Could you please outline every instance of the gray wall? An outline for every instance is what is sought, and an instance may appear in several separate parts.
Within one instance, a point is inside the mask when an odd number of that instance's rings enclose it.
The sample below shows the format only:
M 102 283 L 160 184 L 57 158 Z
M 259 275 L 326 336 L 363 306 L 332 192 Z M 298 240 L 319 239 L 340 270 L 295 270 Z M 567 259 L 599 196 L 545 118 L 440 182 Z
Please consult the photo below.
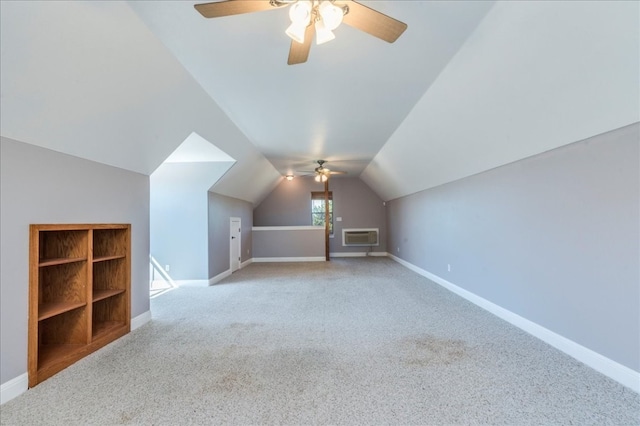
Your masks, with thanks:
M 374 247 L 373 251 L 386 252 L 386 211 L 382 200 L 363 182 L 359 178 L 333 177 L 330 181 L 330 189 L 333 193 L 334 219 L 334 238 L 330 238 L 330 253 L 364 252 L 369 247 L 342 247 L 342 228 L 380 228 L 380 246 Z M 312 177 L 296 178 L 291 181 L 284 180 L 254 209 L 254 226 L 296 226 L 311 225 L 311 203 L 310 192 L 315 191 L 323 191 L 323 185 L 314 181 Z M 336 217 L 342 217 L 342 222 L 335 221 Z
M 27 372 L 29 223 L 132 223 L 132 316 L 135 317 L 149 311 L 149 176 L 127 171 L 4 138 L 0 138 L 0 331 L 0 345 L 2 353 L 0 359 L 0 381 L 3 383 Z
M 458 181 L 388 202 L 389 252 L 448 281 L 636 371 L 640 371 L 640 342 L 639 157 L 640 126 L 635 124 Z
M 250 202 L 218 194 L 212 192 L 208 192 L 208 245 L 209 267 L 209 278 L 212 278 L 230 269 L 230 217 L 239 217 L 241 220 L 241 261 L 244 262 L 252 257 L 252 249 L 251 230 L 253 226 L 253 206 Z
M 175 280 L 205 280 L 209 278 L 208 237 L 207 233 L 208 221 L 208 188 L 228 170 L 230 162 L 206 162 L 198 163 L 189 162 L 185 163 L 164 163 L 150 176 L 151 193 L 150 198 L 151 254 L 161 267 L 170 266 L 169 276 Z

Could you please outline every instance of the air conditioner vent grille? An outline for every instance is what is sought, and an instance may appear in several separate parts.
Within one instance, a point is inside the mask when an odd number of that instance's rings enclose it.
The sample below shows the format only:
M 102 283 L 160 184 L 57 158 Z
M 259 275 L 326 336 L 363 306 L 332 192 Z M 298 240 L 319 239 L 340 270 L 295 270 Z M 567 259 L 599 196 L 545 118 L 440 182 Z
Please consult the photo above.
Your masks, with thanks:
M 360 229 L 343 229 L 343 246 L 379 246 L 379 233 L 377 228 L 362 228 Z

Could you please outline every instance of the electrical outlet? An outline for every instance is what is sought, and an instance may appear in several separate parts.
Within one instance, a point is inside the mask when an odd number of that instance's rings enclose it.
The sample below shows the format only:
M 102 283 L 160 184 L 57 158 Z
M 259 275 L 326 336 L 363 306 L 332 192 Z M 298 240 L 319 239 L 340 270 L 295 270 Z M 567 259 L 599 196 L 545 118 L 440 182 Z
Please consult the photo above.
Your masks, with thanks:
M 447 265 L 448 272 L 452 271 L 451 270 L 451 266 L 452 265 L 448 264 Z
M 397 247 L 397 251 L 399 254 L 400 250 L 400 247 Z
M 166 264 L 168 265 L 165 265 L 165 271 L 168 272 L 170 271 L 170 265 Z

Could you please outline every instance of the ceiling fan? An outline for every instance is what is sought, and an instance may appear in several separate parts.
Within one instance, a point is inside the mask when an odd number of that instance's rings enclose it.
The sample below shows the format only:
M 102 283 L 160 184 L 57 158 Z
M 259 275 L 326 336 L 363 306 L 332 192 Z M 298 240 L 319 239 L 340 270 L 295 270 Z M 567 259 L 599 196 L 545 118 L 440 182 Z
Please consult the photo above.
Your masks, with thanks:
M 304 171 L 299 173 L 306 173 L 306 175 L 314 175 L 317 182 L 326 182 L 331 175 L 344 175 L 348 173 L 344 171 L 339 171 L 331 170 L 323 165 L 328 162 L 324 160 L 318 160 L 315 162 L 319 165 L 312 171 Z
M 289 15 L 292 22 L 286 32 L 292 39 L 288 60 L 289 65 L 307 62 L 313 36 L 315 32 L 317 45 L 335 39 L 332 31 L 343 22 L 348 25 L 388 42 L 393 43 L 407 28 L 406 24 L 353 0 L 224 0 L 215 2 L 196 4 L 194 8 L 206 18 L 212 18 L 270 10 L 290 6 Z

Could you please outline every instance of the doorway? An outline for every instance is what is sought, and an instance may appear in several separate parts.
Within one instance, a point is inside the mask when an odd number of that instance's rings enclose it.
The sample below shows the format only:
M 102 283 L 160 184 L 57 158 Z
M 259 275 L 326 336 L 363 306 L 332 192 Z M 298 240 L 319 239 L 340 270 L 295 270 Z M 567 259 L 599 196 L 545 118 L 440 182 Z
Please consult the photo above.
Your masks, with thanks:
M 241 259 L 241 219 L 236 217 L 230 217 L 230 269 L 232 273 L 240 269 Z

